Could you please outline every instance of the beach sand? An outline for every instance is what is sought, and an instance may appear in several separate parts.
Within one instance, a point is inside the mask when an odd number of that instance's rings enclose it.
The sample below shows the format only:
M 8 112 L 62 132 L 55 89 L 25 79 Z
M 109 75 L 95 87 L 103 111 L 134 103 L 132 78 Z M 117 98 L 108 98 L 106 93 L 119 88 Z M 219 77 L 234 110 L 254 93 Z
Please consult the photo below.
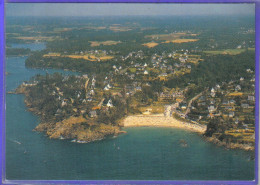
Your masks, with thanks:
M 185 122 L 178 120 L 172 117 L 166 117 L 162 114 L 154 114 L 150 115 L 137 115 L 129 116 L 124 119 L 122 123 L 123 123 L 124 127 L 143 127 L 147 126 L 152 127 L 171 127 L 180 128 L 193 131 L 195 132 L 204 133 L 206 130 L 206 126 L 204 125 L 198 125 Z

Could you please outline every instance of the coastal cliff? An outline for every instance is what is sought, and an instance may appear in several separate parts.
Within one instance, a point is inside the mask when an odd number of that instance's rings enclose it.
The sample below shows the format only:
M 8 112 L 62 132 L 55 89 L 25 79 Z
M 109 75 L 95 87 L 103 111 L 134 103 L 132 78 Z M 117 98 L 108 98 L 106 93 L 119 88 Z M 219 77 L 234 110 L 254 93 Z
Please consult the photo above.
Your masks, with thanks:
M 211 142 L 219 146 L 223 146 L 228 149 L 240 149 L 248 151 L 254 151 L 255 147 L 251 145 L 247 144 L 232 143 L 232 142 L 225 141 L 221 141 L 218 139 L 214 137 L 205 137 L 205 140 L 209 142 Z

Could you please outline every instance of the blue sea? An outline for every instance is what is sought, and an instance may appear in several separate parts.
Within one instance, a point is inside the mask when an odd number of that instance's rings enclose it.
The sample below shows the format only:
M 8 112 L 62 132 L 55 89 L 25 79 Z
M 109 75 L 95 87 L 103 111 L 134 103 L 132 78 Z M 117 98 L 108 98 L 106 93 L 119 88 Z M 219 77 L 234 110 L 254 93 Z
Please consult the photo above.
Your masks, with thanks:
M 8 180 L 106 180 L 110 179 L 113 180 L 254 180 L 254 160 L 251 159 L 251 153 L 240 150 L 228 150 L 223 147 L 219 147 L 211 143 L 206 142 L 201 136 L 193 132 L 172 128 L 156 128 L 148 127 L 126 128 L 127 134 L 123 134 L 115 138 L 110 138 L 100 141 L 84 144 L 74 143 L 69 140 L 51 140 L 42 133 L 32 131 L 40 122 L 38 117 L 32 113 L 28 111 L 24 103 L 24 95 L 18 94 L 6 94 L 6 158 L 5 175 Z M 6 92 L 11 91 L 18 87 L 22 82 L 28 80 L 34 75 L 39 74 L 58 72 L 65 74 L 76 74 L 72 72 L 60 70 L 53 70 L 31 69 L 25 68 L 25 63 L 26 57 L 10 57 L 6 59 L 6 70 L 9 74 L 6 77 Z M 33 44 L 25 44 L 13 45 L 17 47 L 29 48 L 33 50 L 45 49 L 43 43 L 35 43 Z M 187 143 L 187 147 L 183 147 L 179 142 L 184 139 Z

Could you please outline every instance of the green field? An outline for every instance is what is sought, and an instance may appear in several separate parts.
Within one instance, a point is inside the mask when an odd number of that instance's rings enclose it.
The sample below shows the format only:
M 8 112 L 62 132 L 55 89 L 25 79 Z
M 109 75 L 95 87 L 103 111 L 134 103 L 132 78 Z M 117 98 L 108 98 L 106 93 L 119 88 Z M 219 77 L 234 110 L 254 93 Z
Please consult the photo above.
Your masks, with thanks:
M 225 55 L 223 54 L 235 55 L 239 54 L 247 50 L 245 49 L 227 49 L 225 50 L 218 50 L 208 51 L 204 51 L 204 53 L 208 54 L 217 55 L 221 54 Z M 256 49 L 254 48 L 249 48 L 247 49 L 253 51 Z

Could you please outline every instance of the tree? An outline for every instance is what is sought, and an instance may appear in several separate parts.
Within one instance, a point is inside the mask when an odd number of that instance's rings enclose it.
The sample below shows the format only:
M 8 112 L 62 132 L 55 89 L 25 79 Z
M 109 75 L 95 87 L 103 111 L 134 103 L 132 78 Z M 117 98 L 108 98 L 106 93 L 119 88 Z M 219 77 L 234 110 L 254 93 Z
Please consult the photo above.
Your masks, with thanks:
M 216 119 L 211 119 L 208 124 L 207 127 L 207 129 L 204 135 L 208 137 L 212 137 L 213 134 L 217 132 L 218 128 L 218 120 Z

